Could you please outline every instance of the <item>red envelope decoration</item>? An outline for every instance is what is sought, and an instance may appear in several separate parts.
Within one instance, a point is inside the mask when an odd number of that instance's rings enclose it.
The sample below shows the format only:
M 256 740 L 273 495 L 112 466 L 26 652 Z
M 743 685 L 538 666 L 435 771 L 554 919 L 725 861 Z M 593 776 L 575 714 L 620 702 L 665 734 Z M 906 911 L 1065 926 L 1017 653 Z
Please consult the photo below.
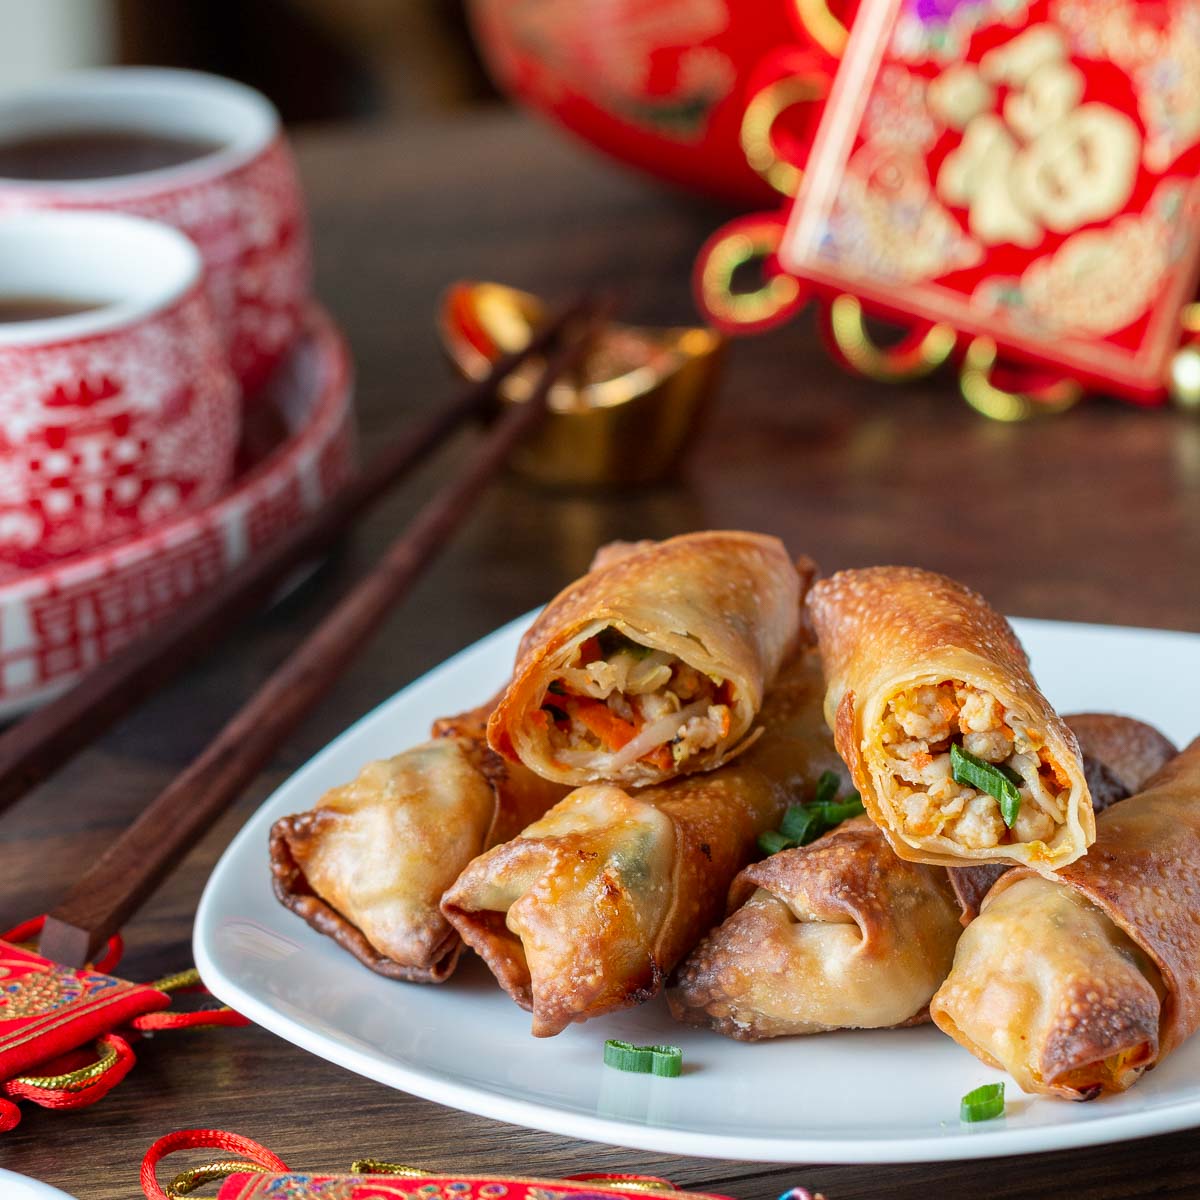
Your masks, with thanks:
M 804 178 L 769 261 L 767 272 L 834 302 L 827 318 L 840 358 L 872 364 L 860 319 L 865 310 L 908 328 L 915 366 L 934 366 L 956 351 L 963 360 L 962 388 L 985 396 L 994 362 L 1003 364 L 1036 395 L 1067 394 L 1086 386 L 1145 404 L 1164 400 L 1175 357 L 1192 338 L 1200 259 L 1200 0 L 862 0 L 805 166 Z M 895 360 L 875 358 L 879 378 Z

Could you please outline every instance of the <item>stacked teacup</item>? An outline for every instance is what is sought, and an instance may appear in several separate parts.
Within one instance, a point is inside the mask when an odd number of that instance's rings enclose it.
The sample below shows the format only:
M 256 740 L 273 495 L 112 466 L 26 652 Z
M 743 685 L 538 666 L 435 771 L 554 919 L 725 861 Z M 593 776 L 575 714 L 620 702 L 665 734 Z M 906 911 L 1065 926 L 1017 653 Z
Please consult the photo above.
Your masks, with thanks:
M 119 572 L 121 558 L 94 559 L 212 508 L 233 490 L 244 417 L 280 400 L 280 388 L 316 389 L 310 342 L 333 336 L 310 301 L 309 247 L 302 196 L 277 113 L 263 96 L 235 82 L 182 70 L 114 69 L 79 72 L 0 98 L 0 643 L 14 630 L 40 655 L 30 612 L 12 615 L 3 592 L 17 582 L 25 594 L 62 590 L 88 560 L 106 579 Z M 10 709 L 8 693 L 38 698 L 54 673 L 22 667 L 14 683 L 0 659 L 0 713 Z M 218 529 L 229 568 L 254 542 L 247 529 Z M 109 651 L 100 645 L 52 680 L 59 684 Z M 111 643 L 123 640 L 154 615 L 149 600 Z M 283 396 L 293 426 L 307 400 Z M 290 476 L 278 486 L 320 499 Z

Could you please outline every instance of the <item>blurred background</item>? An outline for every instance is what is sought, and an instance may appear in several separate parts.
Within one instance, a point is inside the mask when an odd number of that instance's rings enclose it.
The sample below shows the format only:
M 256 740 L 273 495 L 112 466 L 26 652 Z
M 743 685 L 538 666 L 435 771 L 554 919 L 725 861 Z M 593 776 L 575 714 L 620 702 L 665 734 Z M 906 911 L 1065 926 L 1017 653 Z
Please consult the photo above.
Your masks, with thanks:
M 500 101 L 483 70 L 468 33 L 462 0 L 115 0 L 0 0 L 0 88 L 21 86 L 66 67 L 119 64 L 169 65 L 211 71 L 241 80 L 268 94 L 289 123 L 348 119 L 383 119 L 433 113 Z

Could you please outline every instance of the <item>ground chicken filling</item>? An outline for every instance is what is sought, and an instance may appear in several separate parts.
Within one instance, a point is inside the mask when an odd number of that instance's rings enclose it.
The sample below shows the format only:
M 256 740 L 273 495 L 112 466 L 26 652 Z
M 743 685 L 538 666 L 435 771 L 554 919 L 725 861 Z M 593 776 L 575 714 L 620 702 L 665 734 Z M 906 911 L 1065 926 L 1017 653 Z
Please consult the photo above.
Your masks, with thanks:
M 699 754 L 716 746 L 728 735 L 731 725 L 730 687 L 727 681 L 701 673 L 671 654 L 639 645 L 613 629 L 607 629 L 583 642 L 573 660 L 549 685 L 536 720 L 543 726 L 552 753 L 562 766 L 617 772 L 639 762 L 665 772 L 679 769 Z
M 1047 752 L 1040 732 L 1025 725 L 988 693 L 954 680 L 904 691 L 890 701 L 883 721 L 882 740 L 887 764 L 894 774 L 896 802 L 903 814 L 906 831 L 920 837 L 942 836 L 967 849 L 984 849 L 1011 843 L 1049 842 L 1064 823 L 1071 780 Z M 1011 829 L 1005 824 L 998 801 L 989 794 L 953 779 L 949 747 L 955 743 L 977 758 L 1009 770 L 1019 777 L 1020 807 Z

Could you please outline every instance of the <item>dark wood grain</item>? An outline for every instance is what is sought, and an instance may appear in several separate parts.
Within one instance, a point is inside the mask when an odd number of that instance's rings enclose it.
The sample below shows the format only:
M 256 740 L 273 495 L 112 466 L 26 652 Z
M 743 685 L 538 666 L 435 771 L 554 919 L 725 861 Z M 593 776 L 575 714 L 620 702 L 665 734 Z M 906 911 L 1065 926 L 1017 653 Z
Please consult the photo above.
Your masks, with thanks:
M 271 598 L 288 575 L 323 553 L 363 512 L 468 421 L 492 415 L 498 403 L 497 384 L 523 362 L 545 350 L 568 323 L 581 315 L 583 304 L 575 302 L 546 324 L 521 351 L 501 357 L 484 378 L 455 390 L 448 401 L 409 420 L 331 500 L 246 561 L 208 591 L 115 654 L 61 696 L 0 733 L 0 813 L 63 766 L 74 755 L 203 654 L 212 643 Z
M 713 526 L 764 528 L 830 569 L 876 562 L 911 562 L 959 575 L 1009 613 L 1200 630 L 1200 425 L 1173 411 L 1146 412 L 1098 400 L 1059 420 L 1010 428 L 986 424 L 967 410 L 944 377 L 907 389 L 875 387 L 844 375 L 825 358 L 811 321 L 805 321 L 733 349 L 719 401 L 679 478 L 662 487 L 617 495 L 551 494 L 510 480 L 497 484 L 359 661 L 289 739 L 235 807 L 198 841 L 179 869 L 126 928 L 128 974 L 147 979 L 186 963 L 193 908 L 215 859 L 256 805 L 289 773 L 364 712 L 446 656 L 547 597 L 583 568 L 598 542 Z M 673 324 L 693 317 L 687 279 L 694 252 L 726 213 L 661 191 L 565 144 L 542 127 L 503 114 L 462 124 L 355 133 L 335 129 L 306 137 L 298 148 L 313 208 L 320 290 L 348 332 L 358 357 L 360 414 L 367 450 L 405 413 L 415 413 L 447 375 L 431 319 L 438 291 L 456 278 L 492 277 L 554 296 L 595 284 L 619 289 L 636 318 Z M 1022 1160 L 894 1167 L 780 1167 L 673 1158 L 571 1141 L 457 1113 L 357 1078 L 253 1029 L 143 1042 L 134 1074 L 99 1106 L 70 1116 L 27 1110 L 23 1125 L 0 1139 L 0 1165 L 35 1175 L 89 1200 L 131 1200 L 144 1147 L 170 1128 L 217 1125 L 261 1140 L 294 1166 L 341 1168 L 363 1155 L 444 1167 L 554 1175 L 584 1170 L 647 1170 L 746 1200 L 769 1200 L 794 1183 L 822 1189 L 833 1200 L 1041 1200 L 1058 1194 L 1106 1200 L 1200 1195 L 1200 1144 L 1193 1133 Z M 285 656 L 466 452 L 455 446 L 371 514 L 339 556 L 298 593 L 236 635 L 0 820 L 0 914 L 12 920 L 47 909 Z M 780 1079 L 780 1104 L 804 1090 L 805 1080 Z

